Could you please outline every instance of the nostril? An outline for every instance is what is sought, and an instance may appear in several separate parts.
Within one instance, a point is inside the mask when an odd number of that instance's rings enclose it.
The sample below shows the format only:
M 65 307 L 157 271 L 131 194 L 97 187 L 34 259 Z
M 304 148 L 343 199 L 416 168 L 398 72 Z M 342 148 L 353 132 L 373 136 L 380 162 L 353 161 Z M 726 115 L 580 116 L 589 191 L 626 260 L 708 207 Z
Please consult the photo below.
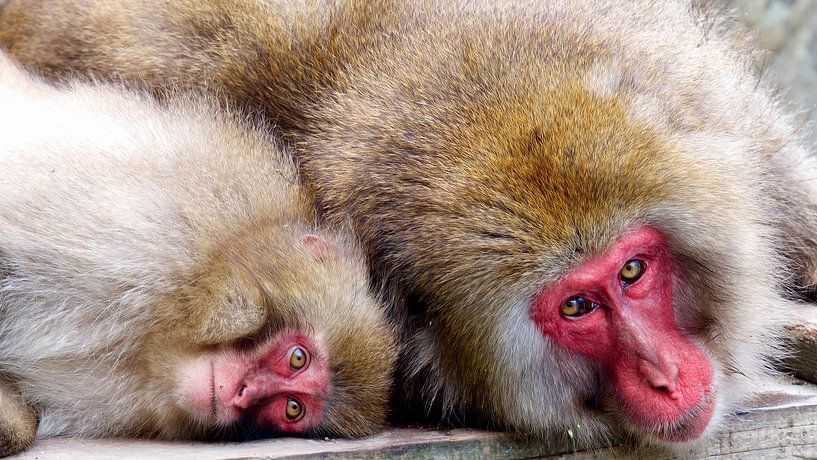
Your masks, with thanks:
M 258 388 L 251 383 L 243 383 L 235 389 L 229 404 L 237 408 L 243 409 L 247 409 L 255 404 L 256 404 L 258 396 Z
M 659 392 L 667 394 L 667 396 L 674 397 L 674 395 L 672 391 L 671 385 L 668 384 L 664 382 L 649 382 L 652 387 Z
M 677 365 L 672 364 L 665 366 L 658 366 L 645 360 L 640 363 L 639 370 L 644 381 L 652 387 L 657 390 L 665 393 L 672 398 L 676 397 L 675 391 L 678 386 L 678 379 L 679 377 Z

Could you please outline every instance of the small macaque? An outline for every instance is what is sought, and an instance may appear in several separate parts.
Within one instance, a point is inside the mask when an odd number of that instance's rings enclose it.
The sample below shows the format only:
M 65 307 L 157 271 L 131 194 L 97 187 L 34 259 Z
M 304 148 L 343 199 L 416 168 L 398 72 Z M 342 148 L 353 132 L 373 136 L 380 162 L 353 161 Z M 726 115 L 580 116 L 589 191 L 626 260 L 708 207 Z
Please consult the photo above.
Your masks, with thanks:
M 160 95 L 168 89 L 204 88 L 273 119 L 287 138 L 323 217 L 329 222 L 349 219 L 404 331 L 398 393 L 405 409 L 421 416 L 565 439 L 568 432 L 579 443 L 622 433 L 672 446 L 709 436 L 769 370 L 777 342 L 777 326 L 798 304 L 794 297 L 817 286 L 817 167 L 796 136 L 795 124 L 752 74 L 750 54 L 719 14 L 684 1 L 616 0 L 495 1 L 231 0 L 156 3 L 143 0 L 12 0 L 0 15 L 0 40 L 29 66 L 55 79 L 80 72 L 127 82 Z
M 103 85 L 74 83 L 58 88 L 25 74 L 10 60 L 0 55 L 0 301 L 0 455 L 24 450 L 37 436 L 146 437 L 166 439 L 253 438 L 278 433 L 314 436 L 363 436 L 380 429 L 387 415 L 397 353 L 395 332 L 379 302 L 370 294 L 368 274 L 362 255 L 348 231 L 315 227 L 313 213 L 290 160 L 272 134 L 251 127 L 191 96 L 172 98 L 161 105 L 142 95 Z

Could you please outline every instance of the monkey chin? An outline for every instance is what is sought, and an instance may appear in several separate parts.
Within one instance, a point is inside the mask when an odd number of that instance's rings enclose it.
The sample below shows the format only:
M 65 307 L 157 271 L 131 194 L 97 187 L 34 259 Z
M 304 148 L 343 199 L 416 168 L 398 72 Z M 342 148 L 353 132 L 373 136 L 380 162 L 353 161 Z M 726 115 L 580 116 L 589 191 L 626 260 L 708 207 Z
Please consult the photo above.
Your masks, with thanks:
M 208 426 L 228 426 L 242 420 L 250 421 L 262 429 L 280 433 L 303 433 L 319 425 L 323 415 L 325 401 L 328 396 L 330 375 L 326 354 L 318 339 L 294 332 L 283 332 L 277 334 L 253 351 L 241 351 L 228 347 L 202 354 L 177 365 L 176 390 L 180 407 L 198 421 Z M 307 354 L 309 360 L 302 368 L 294 369 L 289 361 L 293 348 L 299 348 Z M 298 413 L 294 415 L 288 411 L 288 405 L 293 401 L 297 401 Z
M 692 445 L 706 438 L 707 429 L 711 426 L 716 410 L 717 402 L 713 392 L 708 392 L 697 405 L 690 409 L 677 421 L 657 426 L 636 424 L 630 418 L 631 429 L 637 433 L 648 433 L 648 437 L 657 444 L 675 444 Z

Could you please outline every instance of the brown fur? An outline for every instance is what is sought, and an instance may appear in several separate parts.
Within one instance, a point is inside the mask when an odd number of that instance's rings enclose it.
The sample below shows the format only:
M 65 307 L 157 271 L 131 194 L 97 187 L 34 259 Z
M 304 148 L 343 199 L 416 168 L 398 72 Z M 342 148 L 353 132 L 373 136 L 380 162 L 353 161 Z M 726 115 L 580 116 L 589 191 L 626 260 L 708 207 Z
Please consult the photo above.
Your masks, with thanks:
M 4 382 L 0 387 L 0 457 L 23 451 L 34 441 L 37 429 L 37 419 L 36 412 L 24 402 L 14 387 Z
M 763 374 L 775 324 L 768 311 L 794 308 L 782 296 L 788 289 L 814 286 L 817 255 L 817 168 L 799 144 L 791 122 L 749 72 L 747 59 L 719 17 L 683 2 L 479 1 L 468 2 L 327 0 L 130 2 L 54 0 L 15 0 L 0 17 L 0 41 L 27 64 L 52 77 L 87 72 L 145 87 L 159 93 L 170 87 L 199 88 L 225 95 L 235 106 L 267 114 L 293 143 L 306 180 L 314 189 L 319 207 L 329 220 L 350 217 L 365 246 L 376 280 L 382 283 L 405 330 L 402 383 L 408 400 L 420 399 L 429 413 L 538 434 L 563 434 L 569 428 L 582 440 L 620 424 L 596 368 L 547 342 L 530 324 L 529 303 L 534 293 L 635 225 L 650 223 L 666 233 L 685 282 L 678 286 L 677 318 L 692 339 L 702 344 L 715 363 L 720 399 L 715 419 L 719 421 L 755 377 Z

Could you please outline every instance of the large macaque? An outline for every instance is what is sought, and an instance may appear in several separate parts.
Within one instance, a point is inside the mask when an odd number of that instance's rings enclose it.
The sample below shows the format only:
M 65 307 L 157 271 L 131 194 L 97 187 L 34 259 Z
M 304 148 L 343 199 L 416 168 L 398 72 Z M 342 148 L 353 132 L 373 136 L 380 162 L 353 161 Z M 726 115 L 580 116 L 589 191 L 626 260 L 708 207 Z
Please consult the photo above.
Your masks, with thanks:
M 363 241 L 376 280 L 384 286 L 404 331 L 399 394 L 425 414 L 539 435 L 572 433 L 580 441 L 622 430 L 643 439 L 667 443 L 693 441 L 712 432 L 767 368 L 776 343 L 776 326 L 797 303 L 788 299 L 798 289 L 811 290 L 816 282 L 817 168 L 798 141 L 791 123 L 749 71 L 749 62 L 719 18 L 682 1 L 488 1 L 226 0 L 203 2 L 12 0 L 0 16 L 0 41 L 28 65 L 54 78 L 81 72 L 124 81 L 160 93 L 169 88 L 200 88 L 227 96 L 235 106 L 264 113 L 284 130 L 326 220 L 350 219 Z
M 269 133 L 251 129 L 191 98 L 174 99 L 162 107 L 143 96 L 103 86 L 75 84 L 59 89 L 30 77 L 0 53 L 0 337 L 0 455 L 23 450 L 36 436 L 136 436 L 168 439 L 265 435 L 272 432 L 311 435 L 358 436 L 373 433 L 385 422 L 397 356 L 396 337 L 383 308 L 368 291 L 368 274 L 361 253 L 345 233 L 314 227 L 312 210 L 290 162 Z

